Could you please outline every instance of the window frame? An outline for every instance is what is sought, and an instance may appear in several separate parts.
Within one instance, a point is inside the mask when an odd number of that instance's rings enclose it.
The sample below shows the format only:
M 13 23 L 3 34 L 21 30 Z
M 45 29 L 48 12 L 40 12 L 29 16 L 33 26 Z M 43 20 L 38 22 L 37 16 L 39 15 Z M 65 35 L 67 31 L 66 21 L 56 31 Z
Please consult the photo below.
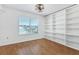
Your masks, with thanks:
M 38 30 L 39 22 L 36 24 L 38 25 L 36 29 L 37 29 L 37 33 L 32 32 L 32 27 L 31 29 L 32 24 L 31 26 L 32 21 L 30 21 L 34 19 L 34 22 L 36 20 L 37 21 L 39 20 L 32 17 L 22 16 L 20 16 L 18 18 L 18 34 L 21 35 L 27 35 L 34 34 L 38 34 Z M 29 33 L 21 34 L 20 33 L 19 25 L 20 26 L 19 22 L 20 24 L 19 20 L 20 22 L 20 17 L 22 18 L 23 17 L 24 17 L 29 19 L 29 23 L 30 31 Z

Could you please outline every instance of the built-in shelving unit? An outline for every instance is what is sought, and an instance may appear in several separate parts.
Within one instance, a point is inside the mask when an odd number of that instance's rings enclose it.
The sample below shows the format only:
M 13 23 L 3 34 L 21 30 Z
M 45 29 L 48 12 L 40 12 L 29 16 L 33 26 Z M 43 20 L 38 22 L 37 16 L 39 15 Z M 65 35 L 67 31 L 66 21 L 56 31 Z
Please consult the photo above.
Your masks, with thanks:
M 55 41 L 56 41 L 60 43 L 65 44 L 65 10 L 61 10 L 63 11 L 60 11 L 54 14 L 54 20 L 53 24 L 56 25 L 52 28 L 54 28 L 54 37 Z
M 53 15 L 48 15 L 50 16 L 46 18 L 45 27 L 46 31 L 45 29 L 45 37 L 49 39 L 52 39 L 53 37 Z
M 53 40 L 51 41 L 56 41 L 57 42 L 65 45 L 79 50 L 79 5 L 74 5 L 72 6 L 62 10 L 50 15 L 48 15 L 46 20 L 45 27 L 46 27 L 45 30 L 46 30 L 45 33 L 45 37 L 48 37 L 46 38 Z
M 66 36 L 67 34 L 66 42 L 67 40 L 67 45 L 75 48 L 79 48 L 79 10 L 78 12 L 79 8 L 79 5 L 74 5 L 76 6 L 73 6 L 67 9 L 67 33 Z

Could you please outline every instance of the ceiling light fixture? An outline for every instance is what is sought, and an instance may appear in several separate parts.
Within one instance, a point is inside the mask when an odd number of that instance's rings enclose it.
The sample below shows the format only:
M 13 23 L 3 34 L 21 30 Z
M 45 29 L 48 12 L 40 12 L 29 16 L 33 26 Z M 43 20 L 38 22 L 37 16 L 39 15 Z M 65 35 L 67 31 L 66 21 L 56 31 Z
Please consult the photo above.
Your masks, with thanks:
M 35 7 L 37 8 L 35 8 L 38 12 L 42 12 L 44 8 L 44 5 L 42 4 L 36 4 Z

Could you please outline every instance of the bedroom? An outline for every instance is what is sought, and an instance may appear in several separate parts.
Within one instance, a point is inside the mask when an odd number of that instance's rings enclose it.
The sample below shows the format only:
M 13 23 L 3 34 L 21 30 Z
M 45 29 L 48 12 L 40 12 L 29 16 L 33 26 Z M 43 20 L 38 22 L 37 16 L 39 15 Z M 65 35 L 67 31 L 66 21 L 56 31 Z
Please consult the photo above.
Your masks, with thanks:
M 74 55 L 79 54 L 79 10 L 78 12 L 79 8 L 79 5 L 77 4 L 0 4 L 0 55 L 15 55 L 19 54 L 24 55 L 72 55 L 72 54 Z

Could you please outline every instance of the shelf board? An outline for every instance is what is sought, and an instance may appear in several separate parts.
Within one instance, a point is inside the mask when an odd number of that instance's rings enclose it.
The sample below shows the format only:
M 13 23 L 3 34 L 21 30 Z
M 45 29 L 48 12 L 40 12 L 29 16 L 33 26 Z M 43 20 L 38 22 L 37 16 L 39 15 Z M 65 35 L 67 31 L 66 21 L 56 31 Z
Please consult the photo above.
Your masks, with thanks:
M 59 39 L 65 40 L 65 37 L 64 39 L 55 37 L 52 38 Z
M 53 22 L 56 22 L 57 20 L 57 22 L 62 20 L 62 21 L 66 19 L 57 19 Z
M 79 30 L 79 28 L 67 28 L 67 30 Z
M 47 26 L 53 26 L 53 24 L 44 24 Z
M 64 28 L 58 28 L 54 27 L 53 29 L 66 29 Z
M 79 25 L 79 23 L 70 23 L 68 24 L 67 22 L 67 25 Z
M 51 32 L 46 32 L 44 33 L 53 34 L 52 32 Z
M 54 24 L 53 26 L 65 26 L 65 24 L 56 24 L 58 25 Z
M 75 20 L 73 19 L 78 20 L 79 20 L 79 16 L 76 17 L 68 18 L 68 21 Z
M 79 35 L 75 35 L 68 33 L 65 35 L 71 36 L 75 36 L 79 37 Z
M 60 23 L 56 24 L 57 23 L 53 24 L 57 26 L 60 25 L 66 25 L 64 23 Z
M 59 34 L 64 35 L 66 34 L 60 33 L 52 33 L 55 34 Z

